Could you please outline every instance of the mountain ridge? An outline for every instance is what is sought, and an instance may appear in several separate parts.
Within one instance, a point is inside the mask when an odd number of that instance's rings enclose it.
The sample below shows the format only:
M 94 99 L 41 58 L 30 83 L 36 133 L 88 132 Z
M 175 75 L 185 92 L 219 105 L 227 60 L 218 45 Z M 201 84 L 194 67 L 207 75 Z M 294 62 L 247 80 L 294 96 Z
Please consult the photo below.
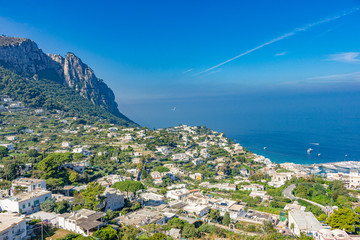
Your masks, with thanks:
M 117 117 L 131 121 L 119 111 L 118 106 L 115 100 L 115 96 L 113 92 L 102 79 L 96 77 L 94 71 L 72 52 L 67 53 L 65 57 L 55 54 L 44 53 L 33 40 L 23 38 L 0 36 L 0 66 L 13 72 L 22 77 L 37 79 L 43 78 L 55 81 L 68 87 L 76 91 L 79 95 L 88 100 L 93 104 L 104 109 Z

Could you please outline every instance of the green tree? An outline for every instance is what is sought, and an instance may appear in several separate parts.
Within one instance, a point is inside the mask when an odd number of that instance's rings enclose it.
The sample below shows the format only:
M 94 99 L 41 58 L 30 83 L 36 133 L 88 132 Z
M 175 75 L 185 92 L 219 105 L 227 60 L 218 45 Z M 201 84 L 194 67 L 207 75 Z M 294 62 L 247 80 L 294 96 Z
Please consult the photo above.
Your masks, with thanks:
M 126 180 L 124 181 L 118 182 L 112 185 L 112 187 L 118 189 L 123 192 L 126 192 L 127 198 L 129 197 L 129 193 L 134 193 L 134 194 L 138 191 L 145 188 L 143 184 L 141 182 L 130 180 Z
M 64 163 L 68 161 L 71 161 L 73 155 L 68 153 L 64 154 L 60 154 L 56 153 L 57 154 L 51 154 L 49 155 L 38 163 L 37 167 L 42 173 L 42 179 L 46 179 L 59 176 L 59 167 Z
M 91 210 L 99 210 L 98 206 L 102 201 L 101 197 L 100 196 L 104 191 L 105 188 L 98 183 L 96 182 L 92 182 L 88 184 L 87 188 L 82 191 L 81 194 L 81 195 L 84 199 L 85 203 L 84 202 L 84 207 Z
M 162 233 L 156 233 L 152 235 L 149 239 L 150 240 L 164 240 L 168 237 L 164 234 Z
M 78 175 L 74 170 L 69 176 L 69 181 L 72 183 L 74 183 L 78 181 Z
M 171 171 L 169 169 L 163 166 L 159 166 L 155 168 L 155 171 L 157 171 L 161 173 L 167 172 Z
M 95 232 L 94 232 L 92 236 L 99 239 L 104 240 L 116 240 L 117 238 L 117 231 L 115 230 L 110 226 L 106 226 L 99 230 Z
M 56 213 L 61 214 L 66 213 L 64 212 L 69 212 L 69 211 L 71 207 L 68 202 L 64 201 L 60 201 L 62 202 L 57 202 L 56 205 L 55 209 Z
M 229 226 L 230 222 L 231 218 L 230 220 L 230 216 L 229 212 L 226 212 L 224 215 L 222 222 L 223 225 L 228 226 Z
M 132 240 L 136 239 L 136 237 L 139 232 L 139 231 L 136 227 L 132 226 L 125 226 L 125 227 L 121 229 L 119 235 L 119 239 L 124 240 Z
M 23 166 L 23 163 L 21 163 L 15 160 L 9 160 L 4 163 L 4 167 L 3 171 L 6 179 L 8 180 L 12 180 L 16 178 L 16 177 L 20 175 L 22 166 Z
M 345 229 L 345 231 L 351 233 L 355 232 L 356 227 L 359 227 L 360 222 L 358 214 L 354 213 L 351 209 L 347 208 L 339 208 L 338 210 L 334 210 L 334 213 L 329 216 L 326 221 L 326 224 L 330 225 L 333 229 Z
M 9 152 L 8 148 L 4 146 L 0 146 L 0 157 L 4 157 L 8 156 L 8 152 Z
M 183 220 L 177 217 L 176 217 L 174 218 L 169 221 L 168 220 L 168 224 L 167 222 L 168 226 L 172 228 L 183 229 L 184 225 L 185 227 L 186 221 Z
M 55 202 L 51 199 L 47 199 L 47 200 L 41 203 L 40 206 L 41 210 L 47 212 L 53 212 L 56 206 Z
M 28 157 L 38 157 L 40 155 L 37 150 L 33 149 L 30 149 L 27 153 Z
M 57 189 L 63 186 L 64 184 L 64 183 L 61 179 L 55 178 L 49 178 L 47 179 L 46 180 L 46 184 L 48 189 L 53 190 Z
M 356 207 L 354 210 L 354 212 L 357 212 L 355 213 L 360 214 L 360 207 Z
M 313 240 L 314 238 L 302 232 L 301 231 L 300 237 L 296 238 L 299 240 Z
M 327 217 L 328 216 L 324 213 L 322 213 L 318 218 L 319 221 L 326 221 Z
M 105 217 L 103 217 L 107 220 L 110 220 L 119 216 L 119 212 L 117 211 L 112 211 L 111 209 L 107 211 Z
M 144 169 L 142 169 L 141 174 L 141 179 L 143 180 L 147 178 L 148 174 L 146 170 Z
M 220 216 L 220 212 L 218 210 L 214 209 L 210 209 L 210 214 L 209 212 L 210 217 L 213 221 L 218 222 Z
M 306 188 L 303 184 L 299 184 L 295 189 L 296 196 L 300 197 L 301 198 L 305 198 L 309 195 L 309 191 L 307 187 Z
M 182 236 L 185 238 L 193 238 L 197 235 L 197 231 L 194 225 L 192 224 L 186 224 L 183 229 Z

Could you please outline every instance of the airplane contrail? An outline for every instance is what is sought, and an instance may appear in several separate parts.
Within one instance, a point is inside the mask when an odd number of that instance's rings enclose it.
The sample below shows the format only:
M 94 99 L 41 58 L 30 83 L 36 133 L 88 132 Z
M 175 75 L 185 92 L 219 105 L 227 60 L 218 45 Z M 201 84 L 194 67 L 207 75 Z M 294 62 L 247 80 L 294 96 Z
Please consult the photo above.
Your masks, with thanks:
M 324 23 L 330 22 L 358 11 L 360 10 L 360 7 L 347 11 L 342 14 L 335 16 L 326 18 L 316 22 L 308 24 L 302 27 L 298 28 L 296 28 L 292 31 L 288 33 L 282 35 L 269 41 L 262 44 L 256 47 L 246 51 L 236 56 L 218 64 L 202 71 L 195 75 L 199 75 L 207 72 L 217 68 L 225 64 L 235 60 L 241 57 L 253 52 L 266 46 L 282 40 L 294 35 L 299 32 L 306 31 L 311 28 Z

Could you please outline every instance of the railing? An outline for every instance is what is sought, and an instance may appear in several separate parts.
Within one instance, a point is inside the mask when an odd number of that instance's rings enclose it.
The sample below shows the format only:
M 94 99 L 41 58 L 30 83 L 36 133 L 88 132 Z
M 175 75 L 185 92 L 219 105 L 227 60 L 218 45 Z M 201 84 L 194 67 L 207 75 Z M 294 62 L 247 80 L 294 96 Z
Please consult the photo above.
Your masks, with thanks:
M 15 237 L 16 236 L 20 235 L 25 232 L 25 229 L 21 229 L 21 230 L 14 232 Z

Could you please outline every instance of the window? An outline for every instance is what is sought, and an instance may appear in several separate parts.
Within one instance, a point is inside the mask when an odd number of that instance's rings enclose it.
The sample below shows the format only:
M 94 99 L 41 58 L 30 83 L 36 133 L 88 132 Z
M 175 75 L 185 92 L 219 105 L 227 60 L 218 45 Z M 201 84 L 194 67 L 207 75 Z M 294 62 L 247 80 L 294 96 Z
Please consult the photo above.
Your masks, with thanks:
M 30 207 L 31 203 L 30 205 L 30 201 L 28 204 L 28 207 Z
M 41 187 L 41 184 L 38 184 L 38 187 Z
M 25 204 L 23 204 L 22 208 L 25 209 Z
M 48 198 L 49 197 L 45 197 L 45 202 Z

